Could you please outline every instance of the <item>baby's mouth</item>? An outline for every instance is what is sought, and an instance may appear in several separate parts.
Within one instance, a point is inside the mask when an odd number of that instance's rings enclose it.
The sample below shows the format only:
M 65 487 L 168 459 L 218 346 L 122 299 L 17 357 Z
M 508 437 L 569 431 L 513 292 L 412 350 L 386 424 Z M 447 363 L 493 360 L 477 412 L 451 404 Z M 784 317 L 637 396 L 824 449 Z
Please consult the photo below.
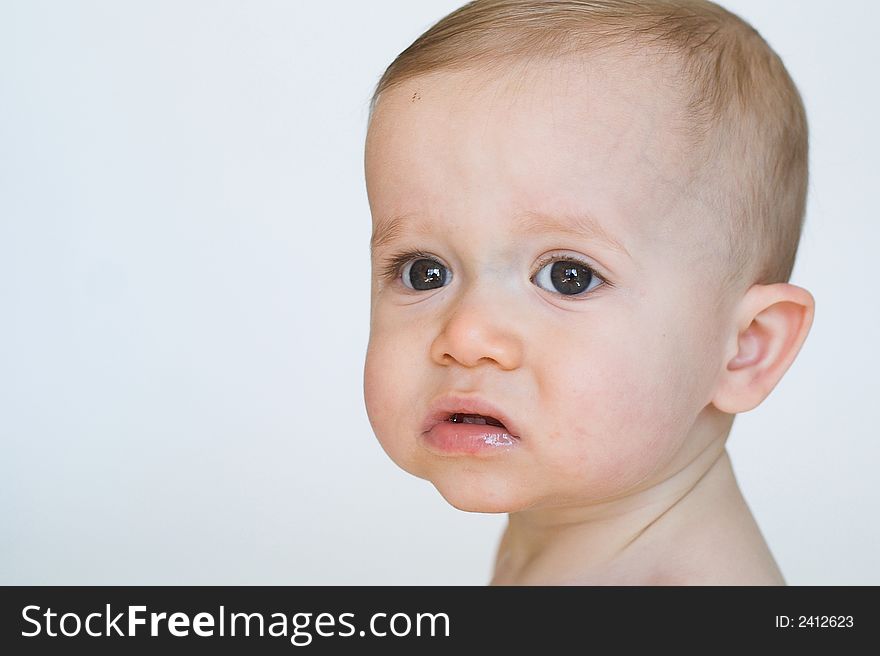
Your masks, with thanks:
M 446 421 L 454 423 L 481 424 L 487 424 L 507 429 L 502 423 L 493 417 L 475 414 L 455 413 Z
M 459 429 L 441 428 L 441 434 L 458 435 L 507 435 L 517 440 L 521 437 L 517 434 L 520 429 L 513 418 L 504 413 L 502 409 L 488 401 L 476 396 L 457 396 L 449 394 L 432 402 L 421 429 L 423 433 L 427 433 L 437 426 L 449 423 L 458 425 Z

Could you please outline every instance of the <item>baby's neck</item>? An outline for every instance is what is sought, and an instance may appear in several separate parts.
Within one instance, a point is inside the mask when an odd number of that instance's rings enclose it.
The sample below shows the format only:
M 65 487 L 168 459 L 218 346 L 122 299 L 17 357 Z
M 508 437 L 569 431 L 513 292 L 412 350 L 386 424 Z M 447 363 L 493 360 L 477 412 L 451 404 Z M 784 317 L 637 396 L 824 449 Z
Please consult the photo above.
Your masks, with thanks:
M 659 484 L 627 497 L 588 507 L 526 511 L 511 514 L 499 546 L 491 585 L 594 585 L 785 584 L 782 577 L 739 490 L 723 440 L 713 443 L 677 473 Z

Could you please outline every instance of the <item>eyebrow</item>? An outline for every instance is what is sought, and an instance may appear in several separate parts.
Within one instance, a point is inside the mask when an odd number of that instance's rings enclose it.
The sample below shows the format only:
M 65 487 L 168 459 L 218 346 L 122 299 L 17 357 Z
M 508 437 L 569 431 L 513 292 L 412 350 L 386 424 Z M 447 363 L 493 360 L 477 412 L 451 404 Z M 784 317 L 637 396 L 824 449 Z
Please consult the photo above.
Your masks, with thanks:
M 515 218 L 514 225 L 518 232 L 525 235 L 532 235 L 552 232 L 603 243 L 610 248 L 622 254 L 630 255 L 622 242 L 608 233 L 592 215 L 584 213 L 546 213 L 534 211 L 524 211 Z M 417 220 L 406 215 L 394 215 L 381 220 L 376 224 L 371 237 L 370 249 L 374 251 L 397 240 L 407 231 L 424 236 L 432 231 L 431 223 Z
M 564 234 L 593 241 L 601 242 L 610 248 L 628 256 L 629 253 L 622 242 L 607 232 L 593 216 L 587 213 L 557 213 L 549 214 L 531 211 L 526 211 L 519 215 L 516 224 L 520 232 L 524 234 L 553 233 Z

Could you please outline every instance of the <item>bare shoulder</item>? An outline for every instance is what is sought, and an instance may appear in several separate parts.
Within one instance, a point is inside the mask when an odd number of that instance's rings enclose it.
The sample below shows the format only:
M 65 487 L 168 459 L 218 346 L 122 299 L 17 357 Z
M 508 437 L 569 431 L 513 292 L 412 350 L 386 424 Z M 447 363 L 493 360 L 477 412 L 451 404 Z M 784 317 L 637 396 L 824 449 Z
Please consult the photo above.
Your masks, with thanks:
M 787 584 L 764 538 L 750 512 L 736 516 L 725 516 L 704 524 L 697 529 L 687 533 L 685 539 L 680 541 L 678 551 L 659 565 L 653 583 L 657 585 L 713 585 L 736 586 L 779 586 Z
M 716 477 L 707 483 L 703 496 L 660 529 L 657 543 L 664 556 L 663 561 L 656 561 L 656 585 L 712 585 L 743 586 L 762 585 L 773 586 L 786 585 L 784 578 L 756 521 L 737 484 L 729 465 Z
M 658 573 L 651 582 L 652 585 L 667 586 L 783 586 L 787 584 L 775 563 L 771 565 L 760 562 L 751 562 L 747 561 L 736 561 L 704 563 L 696 562 L 686 567 L 666 570 Z

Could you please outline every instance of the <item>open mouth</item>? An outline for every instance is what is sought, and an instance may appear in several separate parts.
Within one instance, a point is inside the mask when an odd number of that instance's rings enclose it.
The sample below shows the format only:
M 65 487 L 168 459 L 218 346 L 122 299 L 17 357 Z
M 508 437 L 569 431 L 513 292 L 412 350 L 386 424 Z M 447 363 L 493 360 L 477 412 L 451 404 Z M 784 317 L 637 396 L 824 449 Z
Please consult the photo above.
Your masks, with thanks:
M 507 429 L 506 428 L 503 423 L 493 417 L 476 414 L 453 413 L 447 421 L 454 423 L 478 424 L 491 425 Z

